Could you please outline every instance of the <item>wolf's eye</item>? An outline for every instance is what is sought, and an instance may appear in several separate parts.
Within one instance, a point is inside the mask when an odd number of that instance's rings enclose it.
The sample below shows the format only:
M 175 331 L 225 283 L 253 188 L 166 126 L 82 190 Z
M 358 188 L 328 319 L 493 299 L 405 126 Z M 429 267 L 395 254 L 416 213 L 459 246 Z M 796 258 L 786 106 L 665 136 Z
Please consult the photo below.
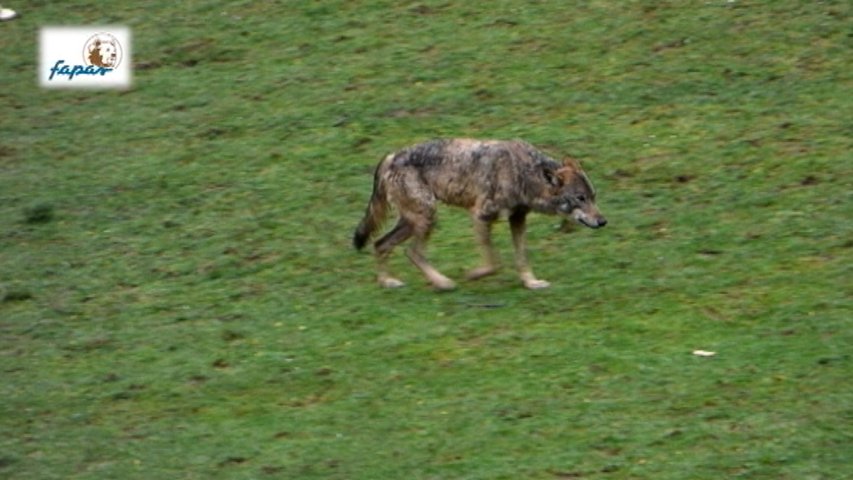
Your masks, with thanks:
M 587 199 L 585 195 L 580 195 L 577 197 L 577 201 L 581 203 L 585 203 Z

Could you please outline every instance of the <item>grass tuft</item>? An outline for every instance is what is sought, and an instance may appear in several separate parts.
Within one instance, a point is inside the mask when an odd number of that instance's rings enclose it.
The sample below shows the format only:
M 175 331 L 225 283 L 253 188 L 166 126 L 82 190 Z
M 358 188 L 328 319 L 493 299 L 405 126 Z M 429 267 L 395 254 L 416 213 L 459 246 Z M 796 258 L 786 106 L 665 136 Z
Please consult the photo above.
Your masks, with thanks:
M 24 222 L 31 225 L 38 224 L 43 224 L 51 222 L 54 218 L 54 206 L 47 203 L 38 203 L 24 209 Z

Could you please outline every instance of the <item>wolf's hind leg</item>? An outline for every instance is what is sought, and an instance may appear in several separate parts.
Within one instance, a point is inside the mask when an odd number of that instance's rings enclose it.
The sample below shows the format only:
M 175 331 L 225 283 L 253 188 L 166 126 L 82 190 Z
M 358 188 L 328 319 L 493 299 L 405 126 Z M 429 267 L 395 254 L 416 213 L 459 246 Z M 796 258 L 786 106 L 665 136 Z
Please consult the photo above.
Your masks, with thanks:
M 406 252 L 408 257 L 422 272 L 433 286 L 439 290 L 451 290 L 456 287 L 455 283 L 432 266 L 426 259 L 423 252 L 434 225 L 434 214 L 417 219 L 414 223 L 414 239 L 412 245 Z
M 404 286 L 404 283 L 390 274 L 387 264 L 389 255 L 395 246 L 405 241 L 412 236 L 414 230 L 412 224 L 401 217 L 393 229 L 375 242 L 375 249 L 377 261 L 378 273 L 378 281 L 381 286 L 387 288 L 395 288 Z
M 470 270 L 467 274 L 468 280 L 475 280 L 493 274 L 499 270 L 499 263 L 492 244 L 491 235 L 491 231 L 494 218 L 482 218 L 475 212 L 472 217 L 477 242 L 481 250 L 483 260 L 483 264 L 479 267 Z
M 525 287 L 529 289 L 540 289 L 549 287 L 550 283 L 546 281 L 537 279 L 534 275 L 528 261 L 525 235 L 526 229 L 526 210 L 517 210 L 511 214 L 509 220 L 515 252 L 516 264 L 520 277 Z

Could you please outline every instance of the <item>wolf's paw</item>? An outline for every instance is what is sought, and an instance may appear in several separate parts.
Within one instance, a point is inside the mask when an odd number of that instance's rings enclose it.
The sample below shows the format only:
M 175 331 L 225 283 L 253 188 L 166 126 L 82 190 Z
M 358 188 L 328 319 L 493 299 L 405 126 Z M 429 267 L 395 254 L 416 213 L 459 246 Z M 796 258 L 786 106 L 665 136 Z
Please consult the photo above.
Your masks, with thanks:
M 470 270 L 466 275 L 467 280 L 476 280 L 494 274 L 498 271 L 497 267 L 489 266 L 483 266 Z
M 386 288 L 399 288 L 405 286 L 405 283 L 395 278 L 391 277 L 382 277 L 378 280 L 381 287 Z
M 547 288 L 551 285 L 548 281 L 536 279 L 527 279 L 523 281 L 526 288 L 534 290 Z
M 444 278 L 433 279 L 431 282 L 433 286 L 436 290 L 442 291 L 446 291 L 455 290 L 456 286 L 455 282 L 454 282 L 448 278 L 444 277 Z

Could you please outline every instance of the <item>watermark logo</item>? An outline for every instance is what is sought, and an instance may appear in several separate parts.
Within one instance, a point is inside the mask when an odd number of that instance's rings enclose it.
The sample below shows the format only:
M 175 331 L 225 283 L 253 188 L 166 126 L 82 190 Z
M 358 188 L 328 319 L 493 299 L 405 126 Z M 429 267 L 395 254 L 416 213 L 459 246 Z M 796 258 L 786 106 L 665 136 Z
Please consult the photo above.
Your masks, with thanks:
M 130 32 L 128 28 L 115 26 L 102 26 L 100 27 L 43 27 L 40 36 L 40 55 L 39 80 L 42 87 L 49 88 L 129 88 L 131 79 L 130 56 Z

